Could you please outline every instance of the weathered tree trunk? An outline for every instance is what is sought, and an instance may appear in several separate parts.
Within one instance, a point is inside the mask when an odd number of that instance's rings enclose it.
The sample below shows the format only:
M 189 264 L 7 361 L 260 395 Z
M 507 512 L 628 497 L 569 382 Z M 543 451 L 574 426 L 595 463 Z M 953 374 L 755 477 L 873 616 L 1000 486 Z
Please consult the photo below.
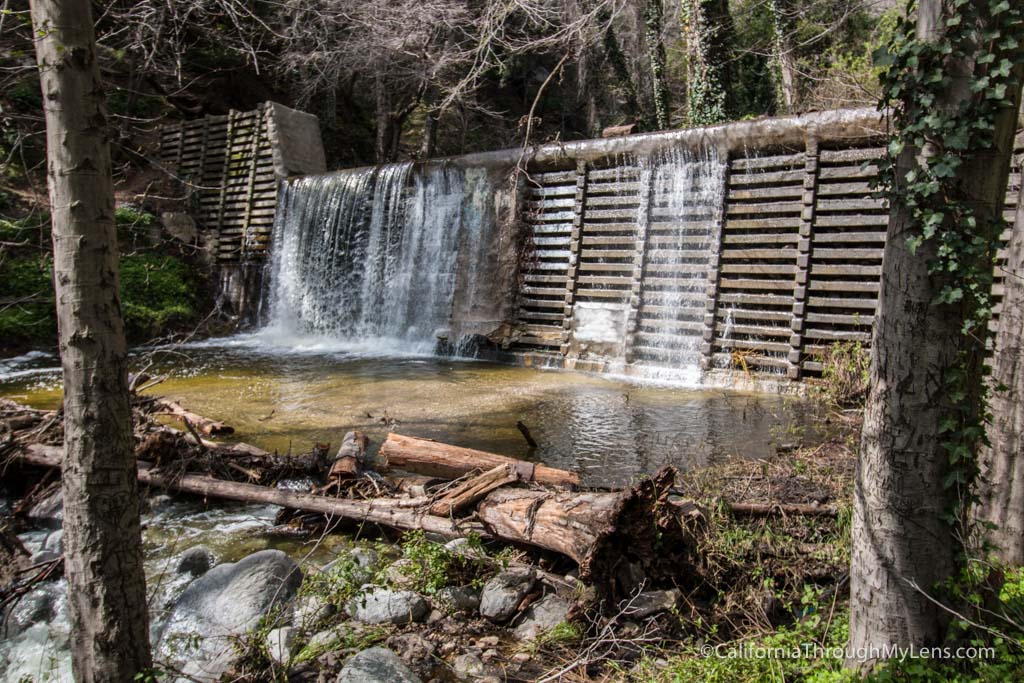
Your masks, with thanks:
M 641 109 L 633 80 L 610 18 L 608 14 L 603 14 L 599 20 L 607 25 L 603 40 L 605 53 L 622 90 L 628 115 L 636 122 L 641 116 Z
M 692 125 L 709 125 L 726 121 L 733 109 L 729 90 L 730 78 L 730 65 L 734 28 L 726 0 L 684 0 L 682 7 L 682 31 L 686 42 L 687 60 L 687 102 L 688 122 Z
M 661 34 L 662 26 L 663 9 L 661 0 L 647 0 L 644 11 L 645 39 L 647 45 L 648 59 L 651 74 L 652 96 L 655 118 L 655 123 L 658 130 L 666 130 L 669 126 L 669 111 L 668 92 L 665 82 L 664 73 L 666 58 L 666 53 Z
M 996 388 L 991 403 L 992 420 L 988 430 L 991 447 L 982 453 L 981 518 L 997 527 L 989 532 L 989 539 L 995 548 L 996 556 L 1009 564 L 1024 564 L 1024 464 L 1021 460 L 1024 456 L 1024 201 L 1019 201 L 1014 225 L 1008 245 L 1003 285 L 1004 293 L 994 349 L 992 381 Z
M 774 39 L 773 44 L 773 59 L 777 73 L 777 95 L 776 100 L 779 107 L 779 113 L 793 113 L 796 109 L 799 99 L 797 82 L 798 78 L 792 43 L 790 35 L 793 29 L 793 22 L 788 11 L 790 8 L 787 0 L 771 0 L 769 5 L 773 20 Z
M 580 485 L 579 477 L 574 473 L 482 451 L 445 444 L 430 440 L 390 433 L 378 452 L 389 467 L 421 474 L 453 479 L 475 470 L 489 469 L 502 465 L 510 464 L 516 467 L 524 481 L 533 481 L 544 484 L 564 486 Z
M 872 349 L 871 390 L 866 407 L 860 456 L 855 477 L 852 554 L 850 645 L 851 649 L 933 645 L 943 638 L 948 615 L 930 598 L 935 586 L 955 573 L 960 546 L 954 528 L 945 517 L 958 501 L 957 490 L 944 485 L 949 460 L 941 423 L 957 409 L 944 381 L 967 340 L 961 331 L 966 312 L 960 307 L 935 302 L 940 286 L 929 275 L 928 263 L 937 255 L 936 240 L 926 240 L 913 254 L 907 240 L 922 233 L 909 210 L 897 202 L 890 215 Z M 993 219 L 1001 209 L 1007 181 L 1016 110 L 997 121 L 993 149 L 966 159 L 958 172 L 980 226 Z M 945 22 L 941 0 L 921 0 L 916 34 L 921 41 L 936 41 Z M 967 62 L 951 60 L 947 66 L 953 82 L 946 99 L 935 106 L 955 108 L 972 95 L 967 85 L 973 66 Z M 906 149 L 898 158 L 895 177 L 903 181 L 908 171 L 935 153 L 934 148 Z M 981 388 L 981 353 L 976 353 L 978 366 L 970 370 Z M 850 661 L 860 667 L 871 663 Z
M 63 367 L 65 451 L 63 480 L 65 565 L 72 632 L 72 666 L 77 683 L 131 681 L 136 673 L 151 665 L 138 499 L 126 365 L 126 350 L 118 291 L 118 258 L 107 122 L 96 54 L 90 3 L 86 0 L 32 0 L 31 4 L 47 131 L 48 167 L 60 353 Z

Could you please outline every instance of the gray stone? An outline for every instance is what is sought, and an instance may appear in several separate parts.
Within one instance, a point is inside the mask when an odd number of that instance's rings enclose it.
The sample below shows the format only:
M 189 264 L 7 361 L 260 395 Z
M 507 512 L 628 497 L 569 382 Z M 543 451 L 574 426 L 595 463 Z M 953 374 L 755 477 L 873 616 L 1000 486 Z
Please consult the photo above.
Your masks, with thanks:
M 52 528 L 58 528 L 62 526 L 63 512 L 63 502 L 62 495 L 59 489 L 53 493 L 35 504 L 26 513 L 26 517 L 36 525 Z
M 488 673 L 487 668 L 481 658 L 474 654 L 470 653 L 465 653 L 455 658 L 452 664 L 453 671 L 457 677 L 463 680 L 471 680 L 483 678 Z
M 32 564 L 37 564 L 50 561 L 55 560 L 61 557 L 63 553 L 63 544 L 62 539 L 63 533 L 63 529 L 57 529 L 46 536 L 45 540 L 39 550 L 32 556 L 31 560 Z
M 388 648 L 397 653 L 402 660 L 407 664 L 414 667 L 428 666 L 436 650 L 435 645 L 418 633 L 405 633 L 390 637 L 387 641 Z
M 389 650 L 381 647 L 375 647 L 363 651 L 353 656 L 347 661 L 336 679 L 336 683 L 421 683 L 421 679 L 414 674 L 401 660 L 398 656 Z
M 197 545 L 183 552 L 179 558 L 176 570 L 177 574 L 189 574 L 195 577 L 205 574 L 215 563 L 215 558 L 212 552 L 205 546 L 201 545 Z
M 399 559 L 387 568 L 386 573 L 387 578 L 390 583 L 395 586 L 405 588 L 411 587 L 416 581 L 414 571 L 416 566 L 415 562 L 409 559 Z
M 495 622 L 501 623 L 506 621 L 514 615 L 519 605 L 532 588 L 536 579 L 536 572 L 531 568 L 517 568 L 504 571 L 487 582 L 482 590 L 480 609 L 481 615 Z
M 267 652 L 270 658 L 278 664 L 285 665 L 289 662 L 294 651 L 296 640 L 297 630 L 291 627 L 283 627 L 273 629 L 268 632 L 265 643 Z
M 375 550 L 367 548 L 361 546 L 357 546 L 348 553 L 356 561 L 359 566 L 368 569 L 373 569 L 379 564 L 379 555 Z
M 336 613 L 336 606 L 319 595 L 305 595 L 296 599 L 293 609 L 293 624 L 305 631 L 311 631 L 319 626 Z
M 453 539 L 444 544 L 445 549 L 453 554 L 468 557 L 473 557 L 478 558 L 485 557 L 486 553 L 480 548 L 472 544 L 468 538 L 462 537 Z
M 532 641 L 564 622 L 571 606 L 569 602 L 555 595 L 551 594 L 532 604 L 524 611 L 522 620 L 514 630 L 517 637 L 523 640 Z
M 6 617 L 3 621 L 3 638 L 14 638 L 34 624 L 41 622 L 48 622 L 54 617 L 56 602 L 55 585 L 43 585 L 25 594 L 14 605 L 8 609 Z
M 454 612 L 467 613 L 474 613 L 479 609 L 481 600 L 481 590 L 469 585 L 455 587 L 446 587 L 438 592 L 436 598 L 438 603 Z
M 157 656 L 182 669 L 183 675 L 201 681 L 216 681 L 232 665 L 235 655 L 230 641 L 254 628 L 262 617 L 276 607 L 290 600 L 300 585 L 302 576 L 297 564 L 283 552 L 276 550 L 264 550 L 248 556 L 238 562 L 218 565 L 190 583 L 170 608 L 166 621 L 155 635 Z
M 347 605 L 347 611 L 354 620 L 369 624 L 380 624 L 385 623 L 402 624 L 418 621 L 428 614 L 430 604 L 421 596 L 411 591 L 377 588 L 353 598 Z
M 186 213 L 180 212 L 165 212 L 161 214 L 161 221 L 165 230 L 171 237 L 187 244 L 194 244 L 198 235 L 198 231 L 194 219 Z
M 641 619 L 658 613 L 667 611 L 676 605 L 681 596 L 681 592 L 678 588 L 669 590 L 649 591 L 638 594 L 627 602 L 622 609 L 623 615 L 632 619 Z

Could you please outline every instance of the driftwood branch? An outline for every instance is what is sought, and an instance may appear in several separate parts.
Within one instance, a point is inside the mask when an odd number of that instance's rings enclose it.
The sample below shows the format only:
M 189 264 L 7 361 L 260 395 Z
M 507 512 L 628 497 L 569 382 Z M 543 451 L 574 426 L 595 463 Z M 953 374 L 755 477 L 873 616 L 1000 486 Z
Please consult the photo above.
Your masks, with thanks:
M 441 516 L 449 516 L 457 514 L 474 505 L 492 491 L 498 488 L 517 481 L 519 476 L 515 466 L 504 464 L 495 467 L 454 487 L 436 500 L 431 506 L 429 510 L 431 514 Z

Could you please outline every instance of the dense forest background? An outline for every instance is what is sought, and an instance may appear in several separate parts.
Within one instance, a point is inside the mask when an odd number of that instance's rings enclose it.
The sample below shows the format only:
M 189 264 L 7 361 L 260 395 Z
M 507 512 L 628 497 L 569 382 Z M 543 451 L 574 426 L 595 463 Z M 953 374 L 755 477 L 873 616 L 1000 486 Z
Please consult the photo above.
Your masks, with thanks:
M 599 136 L 605 127 L 627 125 L 639 132 L 830 108 L 872 105 L 878 101 L 877 75 L 870 56 L 890 36 L 899 10 L 893 0 L 378 0 L 119 0 L 93 3 L 112 132 L 125 310 L 130 337 L 138 342 L 196 322 L 209 306 L 200 269 L 188 267 L 203 256 L 182 243 L 161 239 L 159 214 L 179 200 L 153 161 L 156 128 L 165 122 L 253 108 L 268 99 L 316 114 L 320 120 L 330 169 Z M 49 342 L 54 335 L 42 103 L 27 0 L 6 0 L 0 18 L 0 334 L 14 348 Z

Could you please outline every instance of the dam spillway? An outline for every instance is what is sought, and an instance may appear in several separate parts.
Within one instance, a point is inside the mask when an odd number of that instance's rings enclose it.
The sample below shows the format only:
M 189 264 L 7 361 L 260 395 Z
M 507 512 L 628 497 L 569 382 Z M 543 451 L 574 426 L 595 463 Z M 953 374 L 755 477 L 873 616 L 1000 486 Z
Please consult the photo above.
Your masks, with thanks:
M 473 335 L 485 335 L 522 363 L 697 381 L 708 369 L 723 368 L 794 378 L 820 373 L 822 353 L 834 342 L 869 342 L 878 293 L 888 211 L 871 186 L 884 151 L 885 123 L 874 110 L 844 110 L 594 141 L 585 141 L 308 176 L 281 182 L 270 249 L 249 251 L 249 263 L 271 262 L 264 288 L 271 326 L 422 353 L 441 343 L 449 350 Z M 1020 188 L 1020 135 L 1004 215 L 1011 222 Z M 224 271 L 245 265 L 224 261 Z M 1002 294 L 998 268 L 995 296 Z

